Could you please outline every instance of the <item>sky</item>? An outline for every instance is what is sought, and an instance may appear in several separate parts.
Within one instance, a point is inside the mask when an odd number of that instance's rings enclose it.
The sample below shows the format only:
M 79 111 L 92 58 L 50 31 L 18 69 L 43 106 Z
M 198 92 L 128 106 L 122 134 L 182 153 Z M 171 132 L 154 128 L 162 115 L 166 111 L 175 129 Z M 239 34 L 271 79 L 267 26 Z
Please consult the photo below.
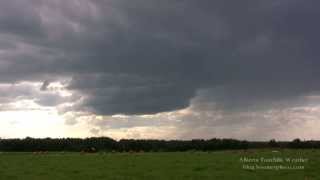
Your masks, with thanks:
M 44 137 L 79 137 L 106 136 L 114 138 L 161 139 L 231 138 L 253 140 L 291 140 L 295 138 L 308 139 L 320 139 L 320 68 L 319 33 L 320 1 L 314 0 L 178 0 L 30 0 L 26 1 L 14 0 L 1 0 L 0 5 L 0 138 Z

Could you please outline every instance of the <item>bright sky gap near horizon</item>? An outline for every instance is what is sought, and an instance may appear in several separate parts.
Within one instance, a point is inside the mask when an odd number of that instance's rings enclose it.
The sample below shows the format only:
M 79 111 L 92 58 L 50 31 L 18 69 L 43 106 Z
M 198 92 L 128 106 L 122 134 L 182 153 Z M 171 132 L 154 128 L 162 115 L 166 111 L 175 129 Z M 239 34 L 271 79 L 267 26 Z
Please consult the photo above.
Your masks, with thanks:
M 254 140 L 268 140 L 274 138 L 279 140 L 306 139 L 320 139 L 320 49 L 320 25 L 318 21 L 320 14 L 320 1 L 314 0 L 227 0 L 112 0 L 1 0 L 0 5 L 0 138 L 35 137 L 73 137 L 108 136 L 116 139 L 125 138 L 191 139 L 196 138 L 230 138 Z

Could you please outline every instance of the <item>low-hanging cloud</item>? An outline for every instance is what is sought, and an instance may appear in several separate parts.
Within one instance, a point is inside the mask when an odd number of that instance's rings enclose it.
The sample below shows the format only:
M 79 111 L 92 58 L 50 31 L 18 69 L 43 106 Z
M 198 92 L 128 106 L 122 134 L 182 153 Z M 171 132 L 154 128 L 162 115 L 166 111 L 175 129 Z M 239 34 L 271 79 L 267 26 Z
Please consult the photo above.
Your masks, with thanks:
M 179 110 L 194 106 L 194 98 L 205 98 L 207 103 L 197 104 L 197 111 L 214 107 L 232 113 L 249 109 L 253 111 L 271 109 L 277 107 L 287 108 L 306 104 L 305 96 L 318 95 L 320 91 L 319 81 L 320 71 L 318 44 L 320 26 L 316 23 L 319 16 L 320 3 L 316 1 L 289 0 L 252 0 L 234 1 L 214 0 L 192 1 L 147 0 L 127 1 L 110 0 L 104 1 L 92 0 L 48 1 L 31 0 L 27 2 L 13 1 L 0 1 L 0 83 L 39 82 L 43 83 L 40 93 L 44 93 L 51 80 L 70 79 L 64 88 L 78 96 L 67 100 L 51 95 L 36 101 L 39 105 L 56 106 L 67 102 L 72 104 L 65 111 L 84 111 L 106 116 L 118 114 L 135 115 L 154 114 Z M 2 95 L 2 99 L 13 95 Z

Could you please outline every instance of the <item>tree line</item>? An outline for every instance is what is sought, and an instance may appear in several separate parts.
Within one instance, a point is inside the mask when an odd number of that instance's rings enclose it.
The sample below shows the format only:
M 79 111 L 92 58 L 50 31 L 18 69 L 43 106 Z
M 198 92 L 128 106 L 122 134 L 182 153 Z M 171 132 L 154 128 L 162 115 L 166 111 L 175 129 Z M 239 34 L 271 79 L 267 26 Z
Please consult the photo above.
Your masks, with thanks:
M 107 137 L 97 137 L 81 139 L 79 138 L 46 138 L 40 139 L 27 137 L 23 139 L 0 139 L 0 151 L 11 152 L 24 152 L 47 151 L 54 151 L 95 152 L 99 151 L 120 152 L 162 152 L 185 151 L 189 151 L 193 150 L 198 151 L 232 150 L 263 148 L 320 148 L 320 141 L 303 141 L 299 139 L 296 139 L 290 142 L 277 142 L 276 140 L 272 140 L 265 142 L 242 141 L 233 139 L 217 139 L 217 138 L 206 140 L 201 139 L 187 140 L 146 140 L 124 139 L 117 141 Z

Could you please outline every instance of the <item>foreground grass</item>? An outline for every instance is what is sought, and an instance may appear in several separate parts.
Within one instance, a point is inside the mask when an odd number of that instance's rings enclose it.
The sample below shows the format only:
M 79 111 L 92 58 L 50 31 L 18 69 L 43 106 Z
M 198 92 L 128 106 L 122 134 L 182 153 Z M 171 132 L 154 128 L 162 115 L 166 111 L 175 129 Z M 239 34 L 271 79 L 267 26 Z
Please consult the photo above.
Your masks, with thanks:
M 272 152 L 272 150 L 250 150 L 246 151 L 224 151 L 205 153 L 207 152 L 151 153 L 138 153 L 134 154 L 126 153 L 102 153 L 81 155 L 80 153 L 53 153 L 38 155 L 30 153 L 0 153 L 0 180 L 68 180 L 72 179 L 81 180 L 139 180 L 143 179 L 150 180 L 156 180 L 160 179 L 167 180 L 173 179 L 180 180 L 203 180 L 210 179 L 225 180 L 239 180 L 262 179 L 284 180 L 288 179 L 293 180 L 311 180 L 320 179 L 320 150 L 281 150 L 278 152 Z M 282 158 L 307 158 L 308 162 L 280 163 L 266 163 L 262 162 L 254 163 L 245 163 L 240 161 L 240 158 L 263 158 L 269 158 L 275 157 Z M 256 165 L 278 165 L 303 166 L 305 169 L 287 170 L 263 170 L 259 169 L 253 170 L 243 168 L 243 165 Z

